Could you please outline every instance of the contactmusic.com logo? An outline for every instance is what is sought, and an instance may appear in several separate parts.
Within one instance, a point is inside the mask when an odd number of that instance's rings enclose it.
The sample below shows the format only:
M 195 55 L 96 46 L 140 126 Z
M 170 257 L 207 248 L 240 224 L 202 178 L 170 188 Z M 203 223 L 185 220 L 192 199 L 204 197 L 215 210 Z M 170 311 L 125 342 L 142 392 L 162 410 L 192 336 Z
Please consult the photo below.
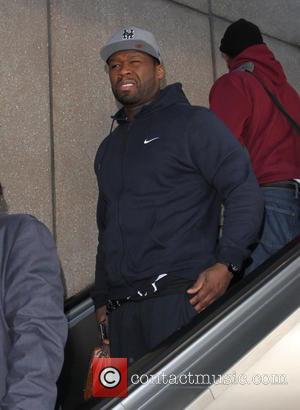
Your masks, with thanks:
M 93 397 L 126 397 L 128 394 L 128 388 L 127 375 L 128 365 L 127 358 L 102 358 L 100 357 L 94 360 L 92 369 L 93 381 Z

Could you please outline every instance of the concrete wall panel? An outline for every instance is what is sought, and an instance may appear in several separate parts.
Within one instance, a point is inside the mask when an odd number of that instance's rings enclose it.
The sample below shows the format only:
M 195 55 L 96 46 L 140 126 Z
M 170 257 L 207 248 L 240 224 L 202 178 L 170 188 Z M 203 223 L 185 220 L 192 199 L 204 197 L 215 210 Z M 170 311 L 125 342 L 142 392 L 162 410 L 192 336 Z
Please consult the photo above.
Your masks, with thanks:
M 257 0 L 252 1 L 244 0 L 211 0 L 212 7 L 212 11 L 216 16 L 225 18 L 231 21 L 234 21 L 240 18 L 244 18 L 251 21 L 259 26 L 262 32 L 264 33 L 292 43 L 300 45 L 300 32 L 299 28 L 300 6 L 300 0 L 267 0 L 263 1 Z
M 0 122 L 0 177 L 5 189 L 5 195 L 10 212 L 25 212 L 34 214 L 52 229 L 52 215 L 49 122 L 49 91 L 46 0 L 9 1 L 0 0 L 0 36 L 1 40 L 0 55 L 0 82 L 1 115 Z
M 185 90 L 193 103 L 207 104 L 208 91 L 212 83 L 212 70 L 208 18 L 170 2 L 160 1 L 142 2 L 138 0 L 123 1 L 113 0 L 80 2 L 75 0 L 64 1 L 52 1 L 52 51 L 54 114 L 55 156 L 58 244 L 70 295 L 74 293 L 93 281 L 97 237 L 95 215 L 97 190 L 95 177 L 93 171 L 93 161 L 99 143 L 108 133 L 111 121 L 110 116 L 117 109 L 111 93 L 108 77 L 104 70 L 104 64 L 99 57 L 99 50 L 113 32 L 127 23 L 146 28 L 154 32 L 160 45 L 167 72 L 167 82 L 182 81 Z
M 216 78 L 218 78 L 223 74 L 227 72 L 227 68 L 224 60 L 221 55 L 221 53 L 219 49 L 221 38 L 222 38 L 225 31 L 229 24 L 229 23 L 217 18 L 213 18 L 212 22 L 213 26 L 213 31 L 214 51 L 214 55 L 216 67 Z
M 194 9 L 203 12 L 208 13 L 209 10 L 208 3 L 209 0 L 175 0 L 172 2 L 177 3 L 178 3 L 189 6 Z

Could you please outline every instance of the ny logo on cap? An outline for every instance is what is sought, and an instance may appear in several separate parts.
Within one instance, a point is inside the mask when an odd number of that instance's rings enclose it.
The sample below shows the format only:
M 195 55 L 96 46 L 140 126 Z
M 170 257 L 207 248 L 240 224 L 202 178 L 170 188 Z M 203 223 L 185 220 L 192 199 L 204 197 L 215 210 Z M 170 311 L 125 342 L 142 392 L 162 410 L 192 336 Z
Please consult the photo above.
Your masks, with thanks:
M 134 31 L 132 28 L 130 32 L 125 29 L 123 33 L 123 39 L 133 39 L 134 37 Z

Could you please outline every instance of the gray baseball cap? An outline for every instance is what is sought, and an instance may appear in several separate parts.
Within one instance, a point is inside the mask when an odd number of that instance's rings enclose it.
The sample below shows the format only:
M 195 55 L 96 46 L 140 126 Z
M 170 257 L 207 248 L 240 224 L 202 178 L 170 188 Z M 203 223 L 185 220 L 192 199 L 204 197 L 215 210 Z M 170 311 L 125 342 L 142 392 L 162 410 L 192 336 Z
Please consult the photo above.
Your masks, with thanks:
M 130 50 L 136 50 L 144 52 L 154 57 L 161 63 L 161 58 L 159 48 L 154 36 L 151 32 L 133 26 L 129 26 L 120 30 L 113 35 L 108 41 L 106 45 L 101 49 L 100 54 L 102 59 L 106 62 L 111 55 L 119 51 Z

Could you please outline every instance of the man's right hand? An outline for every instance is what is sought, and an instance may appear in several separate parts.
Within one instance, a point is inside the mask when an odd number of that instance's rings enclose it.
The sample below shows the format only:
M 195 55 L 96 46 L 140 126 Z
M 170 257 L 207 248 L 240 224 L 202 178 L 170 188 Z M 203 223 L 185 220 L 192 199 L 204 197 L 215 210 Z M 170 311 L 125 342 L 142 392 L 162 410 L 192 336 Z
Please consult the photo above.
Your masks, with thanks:
M 97 323 L 99 323 L 103 324 L 107 327 L 108 326 L 108 322 L 107 311 L 106 305 L 100 307 L 95 311 Z M 109 339 L 104 339 L 103 342 L 105 344 L 109 344 Z
M 98 323 L 105 323 L 106 325 L 108 324 L 107 317 L 107 310 L 106 305 L 105 305 L 98 308 L 95 313 L 96 313 L 96 319 Z

